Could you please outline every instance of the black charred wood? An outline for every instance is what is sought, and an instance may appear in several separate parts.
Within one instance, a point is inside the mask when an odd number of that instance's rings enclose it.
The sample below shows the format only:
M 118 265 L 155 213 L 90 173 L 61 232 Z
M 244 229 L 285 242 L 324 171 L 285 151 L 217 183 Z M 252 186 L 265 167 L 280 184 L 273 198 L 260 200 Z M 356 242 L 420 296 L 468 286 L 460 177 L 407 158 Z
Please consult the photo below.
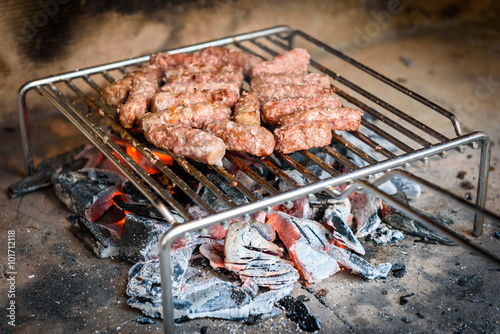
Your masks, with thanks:
M 449 239 L 441 236 L 434 231 L 428 228 L 418 221 L 412 218 L 395 208 L 390 206 L 389 207 L 391 212 L 381 219 L 387 224 L 393 227 L 393 228 L 401 230 L 412 236 L 419 237 L 446 245 L 455 246 L 456 244 Z M 415 208 L 413 208 L 421 214 L 442 224 L 453 224 L 453 222 L 448 219 L 441 220 L 434 216 Z M 408 204 L 408 200 L 405 194 L 400 192 L 392 196 L 398 200 Z
M 408 303 L 409 302 L 408 298 L 414 296 L 414 293 L 409 293 L 411 294 L 404 295 L 400 297 L 400 305 L 404 305 Z
M 43 160 L 37 168 L 34 174 L 23 179 L 13 184 L 8 187 L 8 193 L 11 198 L 15 198 L 22 195 L 44 188 L 51 186 L 52 184 L 51 180 L 54 173 L 63 167 L 66 170 L 77 170 L 83 167 L 87 162 L 88 158 L 80 158 L 75 160 L 75 156 L 84 148 L 82 147 L 76 148 L 78 149 L 63 153 L 54 157 Z
M 113 258 L 118 256 L 120 240 L 107 228 L 99 224 L 89 221 L 83 217 L 71 214 L 67 216 L 67 220 L 71 223 L 70 231 L 89 249 L 99 258 Z
M 302 301 L 296 300 L 293 296 L 288 295 L 278 301 L 278 305 L 282 307 L 286 311 L 287 317 L 293 321 L 298 323 L 301 329 L 306 331 L 313 332 L 321 329 L 321 321 L 317 315 L 311 313 L 309 309 L 306 304 Z
M 158 243 L 159 239 L 171 226 L 171 225 L 162 220 L 158 220 L 153 218 L 132 214 L 126 214 L 119 254 L 121 260 L 133 263 L 141 261 L 146 261 L 152 258 L 158 257 L 157 250 L 154 243 Z
M 140 216 L 152 218 L 158 220 L 164 220 L 164 218 L 160 212 L 152 205 L 148 203 L 132 202 L 126 202 L 119 200 L 115 200 L 115 204 L 124 211 L 130 212 Z
M 85 218 L 90 221 L 95 221 L 101 217 L 113 204 L 113 198 L 118 195 L 124 181 L 124 178 L 119 174 L 112 171 L 89 168 L 86 168 L 75 171 L 63 171 L 56 173 L 52 176 L 52 182 L 57 197 L 63 203 L 74 213 Z
M 397 278 L 399 278 L 403 277 L 406 273 L 406 268 L 405 264 L 401 263 L 396 263 L 392 265 L 391 271 L 393 276 Z

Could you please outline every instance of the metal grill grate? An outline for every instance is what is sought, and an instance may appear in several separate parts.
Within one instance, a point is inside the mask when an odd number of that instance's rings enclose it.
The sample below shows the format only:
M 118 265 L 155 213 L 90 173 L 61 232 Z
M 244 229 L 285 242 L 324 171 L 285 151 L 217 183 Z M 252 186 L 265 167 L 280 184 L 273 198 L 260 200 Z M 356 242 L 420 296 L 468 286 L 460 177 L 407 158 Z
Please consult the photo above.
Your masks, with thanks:
M 285 27 L 278 27 L 167 51 L 172 53 L 193 52 L 211 46 L 222 46 L 239 49 L 267 59 L 295 47 L 307 48 L 312 56 L 310 68 L 311 72 L 322 72 L 330 75 L 333 92 L 346 104 L 359 107 L 364 113 L 360 131 L 351 133 L 334 133 L 332 145 L 324 148 L 320 151 L 337 162 L 334 166 L 311 151 L 303 151 L 290 155 L 276 153 L 269 157 L 253 158 L 255 163 L 290 185 L 294 189 L 282 193 L 265 179 L 247 166 L 247 162 L 235 154 L 227 153 L 224 159 L 225 165 L 240 170 L 257 183 L 266 195 L 262 198 L 236 180 L 230 170 L 214 165 L 212 169 L 248 199 L 248 203 L 239 206 L 221 189 L 213 183 L 188 159 L 170 154 L 178 164 L 198 182 L 208 188 L 229 209 L 218 212 L 206 202 L 183 180 L 157 158 L 154 148 L 140 136 L 124 129 L 116 120 L 116 110 L 103 105 L 100 100 L 100 92 L 105 86 L 149 60 L 148 56 L 112 63 L 33 81 L 22 87 L 18 99 L 19 116 L 28 174 L 32 174 L 34 170 L 29 133 L 26 93 L 35 89 L 62 112 L 94 145 L 100 149 L 174 226 L 162 239 L 160 255 L 164 296 L 164 322 L 166 331 L 173 331 L 169 249 L 173 240 L 187 232 L 201 229 L 216 223 L 224 223 L 231 218 L 248 215 L 258 210 L 269 210 L 273 206 L 324 190 L 335 197 L 344 197 L 358 186 L 377 193 L 386 200 L 394 204 L 393 200 L 370 183 L 377 173 L 384 173 L 399 167 L 407 169 L 414 163 L 429 164 L 429 157 L 437 155 L 445 158 L 447 151 L 455 150 L 463 154 L 466 146 L 473 148 L 481 147 L 481 158 L 479 164 L 478 189 L 473 232 L 476 236 L 481 235 L 484 216 L 499 219 L 484 211 L 490 154 L 490 141 L 486 135 L 479 132 L 463 135 L 458 121 L 452 113 L 302 32 Z M 182 205 L 129 156 L 115 138 L 110 135 L 111 131 L 136 149 L 150 161 L 197 205 L 210 215 L 195 221 Z M 349 67 L 348 73 L 354 78 L 365 77 L 373 81 L 369 84 L 402 94 L 408 99 L 407 105 L 425 115 L 437 115 L 450 125 L 443 132 L 401 110 L 404 106 L 397 106 L 371 93 L 354 80 L 348 80 L 343 74 L 332 71 L 333 67 L 343 69 Z M 283 171 L 283 166 L 299 171 L 310 183 L 301 186 Z M 325 171 L 330 177 L 321 179 L 306 168 L 304 161 Z M 185 219 L 185 224 L 176 224 L 172 209 Z M 461 237 L 454 235 L 456 241 L 481 252 Z M 333 187 L 354 182 L 341 194 Z M 348 160 L 346 153 L 356 157 Z M 414 179 L 424 185 L 424 180 Z M 487 252 L 482 252 L 494 260 Z M 410 173 L 403 176 L 412 177 Z M 435 186 L 426 184 L 436 190 Z

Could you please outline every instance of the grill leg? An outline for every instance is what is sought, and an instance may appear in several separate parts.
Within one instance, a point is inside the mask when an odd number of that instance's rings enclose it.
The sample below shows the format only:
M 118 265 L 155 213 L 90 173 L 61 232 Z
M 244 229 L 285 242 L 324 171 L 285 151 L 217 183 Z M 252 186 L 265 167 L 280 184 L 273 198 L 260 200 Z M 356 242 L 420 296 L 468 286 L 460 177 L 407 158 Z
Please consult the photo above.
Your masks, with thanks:
M 161 276 L 162 296 L 163 319 L 163 323 L 164 333 L 171 334 L 175 333 L 175 324 L 173 310 L 173 301 L 172 286 L 171 275 L 172 271 L 171 264 L 172 266 L 170 253 L 171 241 L 173 239 L 166 238 L 165 234 L 162 239 L 162 243 L 160 245 L 160 272 Z M 170 233 L 175 235 L 175 233 Z
M 17 103 L 19 117 L 20 129 L 21 137 L 25 160 L 26 170 L 27 175 L 30 176 L 34 174 L 34 164 L 31 143 L 29 131 L 28 116 L 28 112 L 26 104 L 26 95 L 30 88 L 28 85 L 22 87 L 19 93 Z
M 479 208 L 484 209 L 486 200 L 489 172 L 491 153 L 491 146 L 490 139 L 487 137 L 481 141 L 481 153 L 479 171 L 479 175 L 477 195 L 476 204 Z M 474 236 L 478 237 L 482 235 L 483 231 L 484 216 L 479 213 L 475 213 L 474 221 L 473 234 Z

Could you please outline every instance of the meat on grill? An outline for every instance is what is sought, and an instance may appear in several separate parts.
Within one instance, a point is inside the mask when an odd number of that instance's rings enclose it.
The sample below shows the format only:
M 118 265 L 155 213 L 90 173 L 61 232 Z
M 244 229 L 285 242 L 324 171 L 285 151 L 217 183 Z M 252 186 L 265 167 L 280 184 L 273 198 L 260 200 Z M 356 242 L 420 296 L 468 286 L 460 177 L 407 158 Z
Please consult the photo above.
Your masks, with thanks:
M 229 90 L 233 92 L 239 96 L 241 86 L 241 82 L 189 82 L 187 83 L 179 83 L 167 84 L 161 87 L 161 91 L 165 92 L 174 93 L 190 92 L 194 91 L 213 90 Z
M 166 76 L 165 80 L 165 84 L 185 83 L 194 82 L 231 82 L 229 83 L 237 82 L 241 86 L 243 82 L 243 75 L 240 71 L 234 70 L 236 71 L 211 71 L 184 73 Z
M 163 124 L 153 124 L 145 134 L 147 140 L 158 147 L 168 150 L 179 156 L 183 156 L 192 158 L 200 162 L 211 165 L 220 164 L 225 154 L 225 144 L 221 139 L 199 129 L 181 126 L 170 127 Z
M 129 93 L 132 87 L 133 81 L 133 76 L 129 74 L 122 78 L 107 86 L 102 90 L 101 95 L 101 99 L 103 103 L 109 106 L 113 107 L 117 107 L 121 105 L 126 102 Z
M 250 75 L 251 78 L 254 78 L 259 75 L 265 73 L 303 73 L 307 72 L 307 68 L 309 64 L 310 60 L 310 56 L 305 49 L 296 48 L 291 50 L 283 52 L 282 54 L 278 55 L 269 61 L 265 61 L 255 65 L 251 70 Z
M 255 87 L 251 90 L 263 105 L 269 101 L 277 100 L 305 98 L 304 99 L 332 97 L 332 90 L 329 88 L 325 88 L 320 86 L 308 85 L 294 85 L 272 84 L 265 84 Z
M 218 47 L 209 47 L 193 54 L 180 54 L 160 53 L 152 56 L 150 59 L 150 64 L 157 64 L 165 69 L 178 66 L 183 66 L 187 64 L 193 64 L 197 65 L 204 64 L 209 64 L 217 66 L 231 64 L 242 68 L 245 74 L 248 74 L 251 68 L 260 63 L 263 61 L 258 57 L 242 51 Z
M 151 101 L 151 112 L 160 112 L 166 109 L 183 105 L 194 104 L 206 102 L 219 102 L 224 105 L 231 108 L 235 105 L 238 100 L 238 95 L 230 90 L 204 90 L 198 91 L 176 93 L 160 92 L 155 95 Z
M 164 77 L 167 78 L 175 76 L 182 76 L 192 74 L 196 74 L 208 72 L 210 73 L 219 72 L 237 72 L 242 73 L 241 67 L 231 64 L 218 65 L 209 63 L 207 64 L 186 64 L 173 67 L 162 68 Z
M 263 62 L 263 60 L 259 57 L 246 52 L 237 50 L 219 47 L 209 47 L 204 49 L 199 52 L 201 58 L 206 62 L 210 62 L 211 59 L 214 59 L 214 62 L 220 61 L 224 64 L 234 64 L 241 67 L 245 75 L 249 75 L 250 71 L 254 66 Z
M 175 67 L 188 65 L 195 64 L 200 64 L 202 63 L 199 58 L 199 55 L 195 53 L 178 53 L 174 54 L 170 53 L 160 53 L 150 56 L 150 64 L 158 66 L 164 70 Z
M 146 112 L 151 100 L 158 90 L 159 86 L 160 71 L 157 66 L 147 65 L 138 72 L 133 74 L 133 83 L 126 102 L 122 106 L 118 108 L 119 122 L 126 128 L 132 128 L 135 124 Z
M 149 113 L 143 116 L 140 123 L 144 132 L 148 132 L 150 127 L 156 124 L 163 124 L 167 126 L 175 126 L 177 125 L 188 126 L 196 128 L 201 128 L 204 123 L 208 123 L 216 120 L 229 118 L 231 115 L 231 109 L 224 105 L 218 102 L 204 102 L 206 103 L 191 104 L 182 106 L 172 107 L 156 113 Z
M 258 126 L 260 126 L 260 104 L 258 100 L 253 93 L 243 92 L 241 96 L 234 106 L 233 120 L 237 123 L 244 124 L 248 124 Z
M 264 122 L 271 125 L 276 125 L 278 119 L 282 116 L 300 109 L 312 108 L 313 107 L 322 106 L 332 108 L 341 107 L 341 101 L 333 96 L 323 97 L 324 98 L 316 97 L 308 99 L 301 98 L 293 99 L 286 99 L 274 101 L 270 101 L 263 105 L 261 110 L 263 123 Z
M 226 119 L 222 119 L 209 123 L 207 123 L 204 130 L 222 139 L 226 145 L 227 150 L 242 151 L 258 156 L 267 156 L 273 153 L 275 145 L 275 140 L 273 134 L 263 127 L 246 124 L 240 124 Z
M 272 84 L 295 85 L 310 85 L 319 86 L 325 88 L 330 88 L 330 83 L 329 78 L 326 74 L 320 73 L 303 73 L 299 74 L 287 73 L 264 73 L 254 77 L 251 81 L 251 87 L 256 87 L 265 84 Z
M 307 150 L 316 147 L 322 147 L 328 145 L 332 141 L 331 124 L 323 121 L 313 121 L 311 122 L 303 122 L 303 123 L 287 125 L 276 129 L 274 131 L 276 142 L 275 150 L 286 154 L 294 152 L 298 150 Z
M 285 115 L 281 116 L 278 121 L 278 125 L 283 126 L 283 125 L 294 124 L 311 121 L 325 121 L 331 123 L 333 131 L 334 130 L 357 131 L 361 122 L 361 111 L 357 109 L 344 107 L 332 108 L 321 106 L 305 109 L 301 109 Z
M 134 79 L 142 80 L 144 78 L 148 79 L 150 77 L 156 75 L 157 80 L 159 80 L 161 76 L 161 72 L 157 66 L 145 65 L 137 70 L 124 76 L 122 79 L 117 80 L 113 83 L 105 87 L 101 93 L 101 98 L 104 104 L 109 105 L 107 106 L 117 107 L 125 103 L 133 86 Z

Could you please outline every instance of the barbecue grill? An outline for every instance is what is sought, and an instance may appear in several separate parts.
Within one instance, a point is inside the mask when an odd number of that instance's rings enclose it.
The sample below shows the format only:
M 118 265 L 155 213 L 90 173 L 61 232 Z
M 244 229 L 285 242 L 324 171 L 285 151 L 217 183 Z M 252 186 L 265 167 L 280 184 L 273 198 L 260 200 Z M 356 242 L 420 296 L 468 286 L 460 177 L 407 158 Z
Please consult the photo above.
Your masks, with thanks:
M 229 171 L 220 165 L 210 167 L 231 184 L 249 200 L 247 204 L 237 206 L 223 190 L 213 183 L 188 159 L 170 154 L 179 165 L 196 180 L 207 188 L 230 209 L 217 212 L 155 155 L 156 150 L 139 135 L 124 129 L 116 120 L 116 110 L 101 103 L 100 92 L 105 86 L 149 61 L 149 55 L 79 70 L 32 81 L 21 88 L 17 99 L 27 173 L 32 175 L 34 168 L 29 132 L 29 118 L 26 100 L 28 91 L 35 90 L 65 115 L 144 195 L 174 227 L 162 237 L 160 253 L 165 331 L 173 332 L 174 324 L 171 288 L 171 269 L 169 249 L 174 240 L 193 230 L 200 230 L 217 223 L 227 225 L 230 219 L 242 216 L 248 220 L 251 213 L 260 210 L 272 211 L 274 205 L 285 203 L 290 206 L 292 200 L 322 191 L 336 198 L 344 198 L 354 191 L 370 191 L 400 210 L 445 233 L 453 240 L 495 262 L 500 263 L 496 256 L 476 246 L 463 236 L 419 213 L 407 205 L 394 199 L 376 186 L 397 175 L 410 179 L 476 213 L 472 230 L 475 236 L 481 236 L 484 218 L 500 219 L 485 209 L 491 147 L 488 135 L 478 132 L 463 134 L 460 123 L 452 113 L 299 30 L 281 26 L 165 51 L 171 53 L 194 52 L 210 46 L 221 46 L 242 50 L 267 59 L 295 47 L 303 47 L 312 54 L 310 71 L 327 73 L 330 77 L 333 91 L 345 104 L 359 107 L 364 113 L 359 133 L 333 133 L 333 141 L 357 156 L 360 163 L 352 161 L 333 146 L 324 147 L 323 152 L 337 160 L 340 166 L 334 167 L 310 151 L 298 152 L 302 158 L 324 170 L 330 177 L 321 179 L 311 172 L 293 155 L 275 153 L 272 157 L 254 158 L 255 162 L 288 184 L 294 189 L 281 192 L 252 170 L 236 154 L 226 153 L 225 161 L 246 174 L 257 183 L 267 195 L 262 199 L 235 179 Z M 406 171 L 415 163 L 428 164 L 432 156 L 446 157 L 449 151 L 465 152 L 468 147 L 481 150 L 476 203 L 472 204 Z M 123 146 L 124 141 L 135 148 L 150 161 L 170 180 L 209 215 L 195 221 L 182 205 L 124 151 Z M 412 109 L 419 110 L 422 117 L 416 118 L 403 111 L 404 107 L 396 106 L 369 91 L 380 91 L 380 87 L 405 96 Z M 310 183 L 300 186 L 278 166 L 284 164 L 300 172 Z M 429 115 L 437 115 L 449 124 L 448 128 L 437 130 L 424 119 Z M 361 76 L 370 80 L 372 89 L 362 88 L 356 81 Z M 172 212 L 173 210 L 186 221 L 182 224 L 177 222 Z M 331 69 L 346 69 L 349 78 Z M 334 187 L 345 184 L 346 188 L 341 192 Z M 121 136 L 120 140 L 110 133 Z

